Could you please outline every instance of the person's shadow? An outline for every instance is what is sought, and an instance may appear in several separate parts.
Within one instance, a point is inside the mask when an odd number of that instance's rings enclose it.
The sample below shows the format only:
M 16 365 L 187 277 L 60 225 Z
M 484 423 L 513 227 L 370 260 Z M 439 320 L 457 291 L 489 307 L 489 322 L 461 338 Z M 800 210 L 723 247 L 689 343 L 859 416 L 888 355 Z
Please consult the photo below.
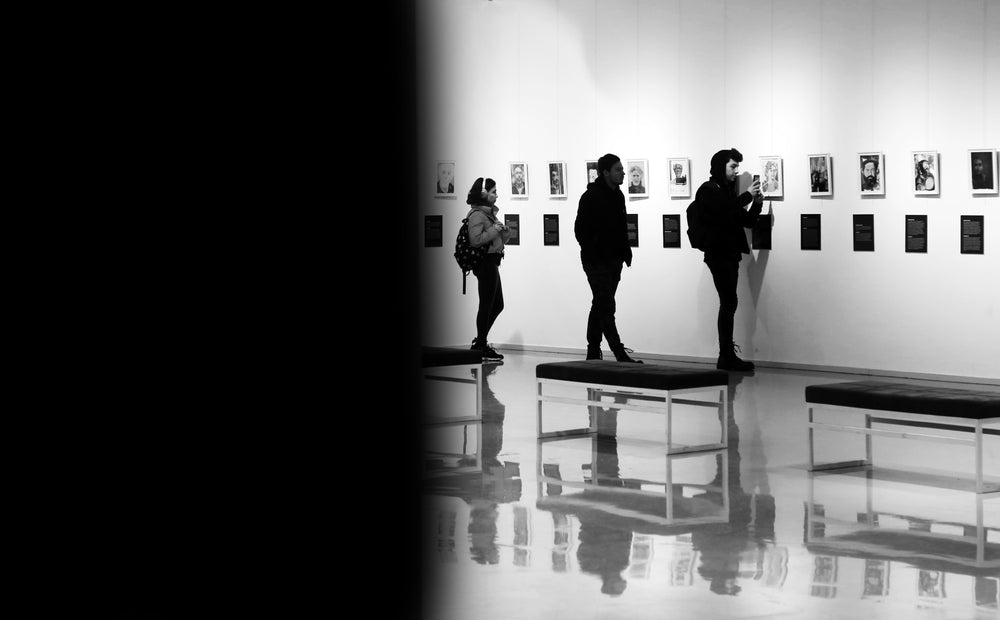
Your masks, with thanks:
M 752 544 L 762 548 L 765 540 L 773 540 L 775 511 L 774 496 L 767 494 L 748 494 L 742 487 L 740 472 L 741 459 L 739 450 L 740 430 L 735 421 L 733 405 L 737 388 L 744 378 L 742 373 L 729 373 L 729 416 L 727 420 L 728 438 L 728 488 L 730 507 L 730 515 L 728 523 L 698 528 L 692 531 L 692 546 L 700 552 L 701 563 L 698 569 L 699 575 L 709 582 L 709 589 L 716 594 L 736 596 L 742 589 L 737 580 L 739 574 L 741 554 Z M 723 478 L 723 457 L 717 455 L 717 473 L 712 485 L 721 485 Z

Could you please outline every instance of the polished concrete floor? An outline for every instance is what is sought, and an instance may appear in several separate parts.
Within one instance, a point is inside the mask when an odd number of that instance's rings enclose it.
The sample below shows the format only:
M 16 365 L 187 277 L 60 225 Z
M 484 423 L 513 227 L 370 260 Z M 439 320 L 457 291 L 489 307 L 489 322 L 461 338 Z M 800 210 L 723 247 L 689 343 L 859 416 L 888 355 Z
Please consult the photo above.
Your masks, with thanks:
M 669 458 L 664 453 L 665 418 L 660 414 L 616 408 L 609 396 L 601 408 L 546 402 L 544 431 L 585 426 L 595 414 L 601 435 L 537 440 L 535 368 L 538 363 L 583 359 L 577 355 L 502 351 L 504 363 L 486 365 L 483 374 L 483 424 L 431 424 L 424 426 L 423 535 L 424 617 L 430 620 L 711 618 L 994 619 L 1000 618 L 1000 497 L 977 495 L 967 484 L 975 469 L 972 447 L 891 437 L 873 438 L 874 469 L 810 473 L 804 393 L 805 385 L 872 378 L 858 375 L 762 368 L 751 374 L 730 373 L 726 449 Z M 425 414 L 437 418 L 466 415 L 474 405 L 474 384 L 426 380 Z M 694 444 L 712 441 L 722 431 L 717 410 L 676 406 L 673 433 Z M 819 462 L 864 457 L 863 435 L 823 431 L 816 435 L 816 458 Z M 990 480 L 1000 480 L 1000 435 L 987 436 L 983 469 Z M 955 385 L 1000 392 L 998 385 Z M 951 385 L 923 380 L 891 378 L 899 382 Z M 706 364 L 673 364 L 708 370 Z

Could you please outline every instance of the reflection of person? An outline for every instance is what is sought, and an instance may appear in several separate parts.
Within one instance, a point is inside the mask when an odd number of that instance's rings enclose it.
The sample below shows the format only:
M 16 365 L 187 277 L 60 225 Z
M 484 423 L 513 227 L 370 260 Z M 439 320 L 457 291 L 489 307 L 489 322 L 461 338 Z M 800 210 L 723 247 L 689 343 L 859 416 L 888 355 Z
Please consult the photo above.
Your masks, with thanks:
M 622 263 L 631 267 L 632 253 L 628 238 L 625 198 L 620 187 L 624 180 L 624 168 L 618 155 L 607 153 L 598 160 L 599 179 L 589 184 L 580 199 L 574 228 L 575 236 L 581 248 L 581 260 L 592 294 L 592 301 L 587 324 L 587 359 L 602 359 L 601 347 L 602 337 L 606 339 L 618 362 L 642 363 L 629 357 L 629 350 L 622 344 L 615 320 L 616 305 L 615 296 L 621 277 Z
M 453 182 L 454 172 L 454 164 L 447 162 L 442 162 L 438 164 L 438 170 L 437 193 L 454 193 L 454 186 Z
M 922 159 L 917 162 L 915 170 L 915 189 L 918 191 L 929 191 L 934 189 L 935 185 L 935 177 L 931 169 L 928 159 Z
M 868 158 L 866 157 L 861 160 L 862 164 L 861 191 L 878 191 L 880 187 L 878 162 L 876 158 Z
M 471 348 L 482 352 L 484 361 L 503 360 L 503 355 L 498 353 L 488 342 L 489 331 L 504 307 L 502 285 L 499 270 L 499 266 L 504 255 L 504 246 L 510 237 L 510 230 L 501 222 L 496 219 L 499 209 L 495 204 L 497 199 L 496 182 L 492 179 L 479 177 L 474 183 L 468 194 L 467 203 L 472 207 L 468 216 L 469 243 L 473 247 L 488 245 L 487 254 L 473 271 L 478 280 L 479 305 L 476 320 L 477 335 L 473 340 Z
M 628 187 L 628 192 L 631 194 L 640 194 L 646 191 L 642 181 L 643 172 L 640 166 L 636 165 L 630 166 L 630 183 Z
M 550 194 L 564 194 L 560 171 L 558 164 L 550 164 Z
M 729 494 L 729 523 L 699 527 L 692 531 L 691 540 L 700 557 L 699 575 L 709 582 L 709 590 L 715 594 L 735 596 L 742 590 L 737 582 L 742 554 L 749 549 L 760 548 L 766 540 L 774 540 L 775 503 L 771 494 L 750 494 L 744 490 L 741 478 L 740 431 L 736 423 L 733 407 L 736 390 L 743 379 L 743 375 L 730 375 L 729 386 L 728 416 L 726 420 L 728 439 L 726 470 L 728 486 L 722 491 Z M 716 455 L 716 475 L 709 485 L 721 488 L 723 480 L 723 455 Z M 713 497 L 717 493 L 713 491 L 707 494 Z
M 675 163 L 672 168 L 673 170 L 673 180 L 674 184 L 679 185 L 687 185 L 687 177 L 684 173 L 683 166 L 679 163 Z
M 763 203 L 759 181 L 754 181 L 748 190 L 736 195 L 736 178 L 743 155 L 736 149 L 719 150 L 711 159 L 710 179 L 702 184 L 697 191 L 695 200 L 701 207 L 705 229 L 704 261 L 710 270 L 720 301 L 717 319 L 717 327 L 720 352 L 716 368 L 725 370 L 748 371 L 754 369 L 754 364 L 739 358 L 736 352 L 737 346 L 734 340 L 734 321 L 738 303 L 737 286 L 741 254 L 750 254 L 744 228 L 752 228 L 762 210 Z M 748 210 L 743 207 L 752 202 Z
M 813 158 L 811 161 L 811 192 L 825 192 L 829 191 L 829 182 L 828 173 L 824 158 Z
M 526 191 L 524 180 L 524 173 L 522 165 L 515 165 L 513 168 L 511 186 L 512 184 L 512 194 L 519 195 L 524 195 Z
M 976 153 L 972 157 L 972 189 L 992 189 L 992 179 L 989 178 L 986 172 L 986 168 L 984 162 L 984 155 Z
M 622 595 L 628 583 L 622 576 L 622 572 L 628 567 L 633 533 L 627 529 L 610 527 L 602 523 L 589 512 L 582 512 L 577 515 L 579 523 L 577 559 L 581 572 L 599 575 L 602 582 L 601 592 L 611 596 Z M 598 487 L 614 486 L 619 487 L 625 486 L 624 481 L 620 478 L 617 442 L 614 436 L 599 438 L 596 459 L 596 471 L 590 472 L 597 482 Z M 585 489 L 583 496 L 590 495 L 590 491 Z M 599 408 L 600 412 L 607 411 Z

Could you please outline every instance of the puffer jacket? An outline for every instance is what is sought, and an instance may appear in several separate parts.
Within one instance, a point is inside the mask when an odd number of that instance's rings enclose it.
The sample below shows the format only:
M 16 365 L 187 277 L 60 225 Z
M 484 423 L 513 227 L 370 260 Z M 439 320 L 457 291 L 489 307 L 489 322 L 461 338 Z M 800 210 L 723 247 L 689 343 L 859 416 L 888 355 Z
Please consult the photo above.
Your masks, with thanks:
M 503 254 L 505 244 L 509 239 L 512 232 L 508 229 L 499 232 L 493 225 L 498 221 L 492 207 L 488 205 L 476 205 L 471 208 L 468 217 L 469 242 L 472 247 L 478 247 L 489 243 L 488 254 Z

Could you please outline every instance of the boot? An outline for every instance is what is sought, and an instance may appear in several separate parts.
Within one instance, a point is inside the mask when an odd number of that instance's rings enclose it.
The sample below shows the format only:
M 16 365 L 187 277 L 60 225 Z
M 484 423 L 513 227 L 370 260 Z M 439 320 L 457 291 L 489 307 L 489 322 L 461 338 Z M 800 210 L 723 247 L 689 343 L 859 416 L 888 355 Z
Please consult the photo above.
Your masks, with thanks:
M 603 360 L 603 355 L 599 345 L 597 346 L 588 345 L 587 349 L 586 358 L 588 360 Z
M 630 357 L 628 353 L 633 353 L 634 351 L 625 347 L 623 343 L 611 348 L 618 362 L 639 363 L 644 363 L 640 360 L 637 360 Z
M 754 370 L 755 366 L 752 362 L 743 360 L 738 357 L 736 351 L 740 349 L 739 345 L 733 343 L 727 347 L 723 347 L 720 351 L 720 355 L 717 362 L 717 369 L 747 372 Z

